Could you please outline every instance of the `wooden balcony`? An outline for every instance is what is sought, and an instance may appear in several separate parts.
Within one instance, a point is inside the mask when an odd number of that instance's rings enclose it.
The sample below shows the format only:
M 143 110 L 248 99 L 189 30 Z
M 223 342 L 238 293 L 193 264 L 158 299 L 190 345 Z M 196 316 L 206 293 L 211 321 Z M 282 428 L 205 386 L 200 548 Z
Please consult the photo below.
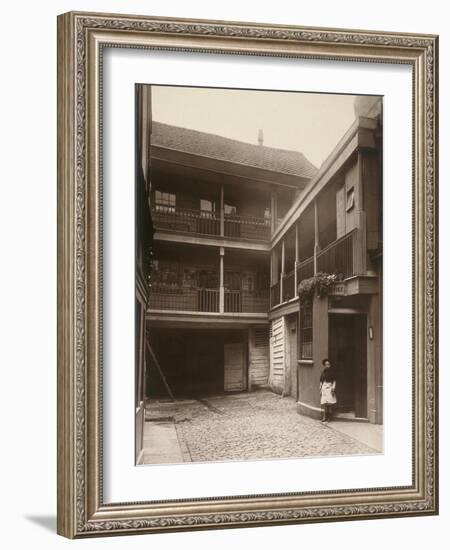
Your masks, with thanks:
M 355 274 L 354 263 L 355 265 L 354 254 L 356 250 L 354 243 L 356 230 L 329 244 L 329 245 L 317 253 L 316 258 L 312 257 L 305 260 L 297 264 L 297 285 L 303 280 L 313 277 L 315 272 L 314 265 L 316 262 L 316 272 L 332 273 L 337 275 L 340 281 L 352 278 Z M 270 298 L 270 305 L 271 309 L 279 305 L 291 301 L 296 295 L 294 269 L 282 277 L 282 296 L 280 301 L 280 281 L 271 287 Z M 367 292 L 373 292 L 372 285 Z
M 149 298 L 149 308 L 156 310 L 190 311 L 203 312 L 219 312 L 219 289 L 193 288 L 185 288 L 176 286 L 162 285 L 152 285 Z
M 353 248 L 353 242 L 355 231 L 354 231 L 331 243 L 317 254 L 317 272 L 335 273 L 340 279 L 345 279 L 354 275 Z
M 214 212 L 205 212 L 198 210 L 193 210 L 170 207 L 163 209 L 153 209 L 152 214 L 153 223 L 156 230 L 185 233 L 218 237 L 219 236 L 234 239 L 242 239 L 251 241 L 266 242 L 270 242 L 271 228 L 271 224 L 270 219 L 249 216 L 231 215 L 224 216 L 222 225 L 220 213 Z
M 225 289 L 224 294 L 224 309 L 225 313 L 267 313 L 269 306 L 269 295 L 267 291 L 255 291 L 229 290 Z
M 212 235 L 216 236 L 220 235 L 220 217 L 215 213 L 208 213 L 197 210 L 174 208 L 152 209 L 152 217 L 153 223 L 156 230 L 166 230 L 187 233 L 192 233 L 200 235 Z
M 194 312 L 220 313 L 220 289 L 216 288 L 212 289 L 202 288 L 186 288 L 177 286 L 161 285 L 153 285 L 150 290 L 149 305 L 149 310 L 164 310 Z M 224 289 L 224 313 L 267 313 L 269 306 L 269 297 L 267 291 L 255 291 L 233 290 Z
M 289 301 L 294 298 L 296 294 L 295 289 L 295 274 L 293 269 L 292 271 L 286 274 L 283 278 L 283 302 Z
M 297 282 L 298 284 L 303 280 L 314 276 L 314 256 L 301 262 L 297 266 Z
M 239 238 L 251 240 L 266 241 L 270 241 L 271 231 L 271 220 L 266 218 L 262 218 L 246 216 L 230 215 L 224 217 L 224 236 L 234 238 Z
M 271 286 L 270 291 L 270 307 L 272 308 L 280 304 L 280 282 L 278 282 Z

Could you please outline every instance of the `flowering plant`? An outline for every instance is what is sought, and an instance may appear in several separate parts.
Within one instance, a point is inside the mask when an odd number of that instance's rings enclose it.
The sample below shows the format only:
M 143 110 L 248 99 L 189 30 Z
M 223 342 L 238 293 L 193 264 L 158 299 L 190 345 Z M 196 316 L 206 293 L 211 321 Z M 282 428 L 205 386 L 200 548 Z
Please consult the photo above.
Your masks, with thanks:
M 298 293 L 301 306 L 311 303 L 315 295 L 321 298 L 327 295 L 332 285 L 336 282 L 338 278 L 336 274 L 332 274 L 320 272 L 312 277 L 302 280 L 298 286 Z

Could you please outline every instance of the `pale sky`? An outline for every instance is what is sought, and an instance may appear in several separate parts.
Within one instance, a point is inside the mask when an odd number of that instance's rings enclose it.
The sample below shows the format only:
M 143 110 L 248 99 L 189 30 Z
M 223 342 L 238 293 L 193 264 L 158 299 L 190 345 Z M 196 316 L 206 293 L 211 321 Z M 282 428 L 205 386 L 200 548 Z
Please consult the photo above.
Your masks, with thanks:
M 153 120 L 165 123 L 220 135 L 254 144 L 258 143 L 258 130 L 262 128 L 264 135 L 264 145 L 298 151 L 302 152 L 318 168 L 355 120 L 353 105 L 355 95 L 320 94 L 291 92 L 275 92 L 158 86 L 152 86 L 152 114 Z

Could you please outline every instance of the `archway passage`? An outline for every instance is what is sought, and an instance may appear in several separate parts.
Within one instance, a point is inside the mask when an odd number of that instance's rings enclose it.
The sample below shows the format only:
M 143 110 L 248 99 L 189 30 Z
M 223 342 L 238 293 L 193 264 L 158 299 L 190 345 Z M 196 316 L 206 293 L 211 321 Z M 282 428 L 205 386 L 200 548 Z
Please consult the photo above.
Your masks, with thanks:
M 244 330 L 232 330 L 156 328 L 151 330 L 150 335 L 151 344 L 168 384 L 176 398 L 193 397 L 197 398 L 220 393 L 229 390 L 246 390 L 247 370 L 247 336 Z M 148 397 L 167 397 L 167 391 L 162 381 L 158 371 L 152 363 L 151 358 L 147 358 L 146 392 Z

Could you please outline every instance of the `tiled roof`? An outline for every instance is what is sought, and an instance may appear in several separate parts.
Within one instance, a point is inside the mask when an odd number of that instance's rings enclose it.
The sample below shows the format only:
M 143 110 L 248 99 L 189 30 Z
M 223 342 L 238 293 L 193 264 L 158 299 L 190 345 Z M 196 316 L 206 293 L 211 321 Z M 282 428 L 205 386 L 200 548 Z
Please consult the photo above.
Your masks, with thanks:
M 302 153 L 294 151 L 269 147 L 262 145 L 255 145 L 213 134 L 153 121 L 152 128 L 152 145 L 191 154 L 199 155 L 220 160 L 249 166 L 304 178 L 312 178 L 318 170 Z

